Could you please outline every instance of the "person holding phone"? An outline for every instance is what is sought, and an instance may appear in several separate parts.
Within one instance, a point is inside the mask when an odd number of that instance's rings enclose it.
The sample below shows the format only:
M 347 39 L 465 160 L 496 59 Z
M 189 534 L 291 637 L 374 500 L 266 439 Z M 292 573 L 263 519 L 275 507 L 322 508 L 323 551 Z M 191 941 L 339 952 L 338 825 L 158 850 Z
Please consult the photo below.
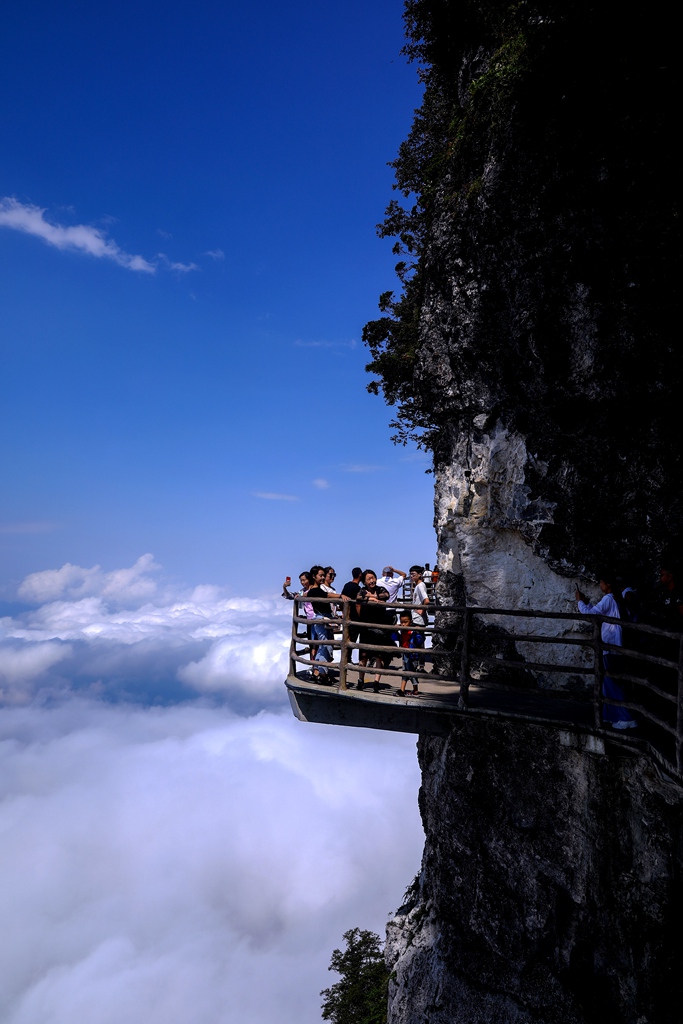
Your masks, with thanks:
M 290 593 L 289 589 L 292 581 L 290 576 L 287 576 L 283 584 L 282 597 L 289 600 L 293 600 L 298 596 L 302 596 L 312 583 L 312 582 L 309 572 L 303 572 L 299 574 L 299 579 L 301 590 L 295 594 Z

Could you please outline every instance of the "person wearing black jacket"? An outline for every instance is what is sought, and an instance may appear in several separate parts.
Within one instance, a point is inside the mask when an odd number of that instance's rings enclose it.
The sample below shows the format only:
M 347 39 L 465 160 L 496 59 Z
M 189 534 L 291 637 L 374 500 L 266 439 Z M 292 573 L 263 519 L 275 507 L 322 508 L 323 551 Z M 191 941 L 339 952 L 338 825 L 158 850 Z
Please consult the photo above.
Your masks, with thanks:
M 346 598 L 349 604 L 348 609 L 348 616 L 349 620 L 348 631 L 348 638 L 351 643 L 357 643 L 360 633 L 360 628 L 356 606 L 357 597 L 361 589 L 361 580 L 362 570 L 359 566 L 352 569 L 352 579 L 344 585 L 341 592 L 343 598 Z M 353 651 L 349 651 L 349 661 L 353 661 L 352 657 Z
M 390 594 L 384 587 L 378 586 L 376 572 L 366 569 L 361 578 L 363 585 L 357 596 L 356 610 L 360 626 L 360 643 L 388 646 L 395 646 L 388 631 L 376 627 L 393 624 L 389 613 L 385 606 Z M 392 653 L 364 650 L 361 646 L 359 664 L 364 667 L 370 662 L 374 664 L 376 670 L 381 667 L 388 668 L 393 658 Z M 379 691 L 380 673 L 376 671 L 373 689 L 375 693 Z M 361 672 L 359 676 L 358 688 L 363 690 L 365 673 Z

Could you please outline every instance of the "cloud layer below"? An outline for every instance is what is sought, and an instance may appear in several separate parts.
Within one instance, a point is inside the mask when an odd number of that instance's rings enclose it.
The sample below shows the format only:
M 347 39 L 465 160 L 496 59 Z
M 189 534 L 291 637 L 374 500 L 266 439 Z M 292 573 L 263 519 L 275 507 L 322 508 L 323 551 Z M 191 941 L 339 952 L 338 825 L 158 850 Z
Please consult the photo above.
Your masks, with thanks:
M 355 925 L 380 929 L 417 868 L 420 843 L 416 804 L 417 776 L 411 738 L 301 725 L 290 716 L 266 714 L 248 720 L 211 708 L 132 709 L 76 700 L 60 708 L 15 708 L 0 715 L 0 760 L 2 767 L 0 886 L 3 926 L 0 942 L 0 1018 L 7 1024 L 121 1024 L 311 1024 L 319 1020 L 319 990 L 330 982 L 327 963 L 344 930 Z
M 325 969 L 345 929 L 356 926 L 380 930 L 418 868 L 422 838 L 417 809 L 418 772 L 412 736 L 301 724 L 290 715 L 283 688 L 291 608 L 285 601 L 229 597 L 214 587 L 174 588 L 165 583 L 150 554 L 129 567 L 111 572 L 71 565 L 30 575 L 18 589 L 26 610 L 1 622 L 0 673 L 4 706 L 0 710 L 0 905 L 0 1019 L 7 1024 L 121 1024 L 313 1024 L 320 1020 L 318 991 L 335 979 Z
M 9 705 L 49 699 L 75 690 L 110 699 L 159 703 L 210 695 L 244 713 L 287 702 L 282 684 L 286 671 L 292 607 L 281 600 L 229 597 L 217 587 L 201 586 L 186 591 L 163 584 L 152 555 L 146 554 L 130 567 L 105 573 L 99 566 L 85 568 L 67 563 L 59 569 L 30 574 L 18 588 L 18 598 L 35 606 L 15 616 L 0 619 L 0 701 Z

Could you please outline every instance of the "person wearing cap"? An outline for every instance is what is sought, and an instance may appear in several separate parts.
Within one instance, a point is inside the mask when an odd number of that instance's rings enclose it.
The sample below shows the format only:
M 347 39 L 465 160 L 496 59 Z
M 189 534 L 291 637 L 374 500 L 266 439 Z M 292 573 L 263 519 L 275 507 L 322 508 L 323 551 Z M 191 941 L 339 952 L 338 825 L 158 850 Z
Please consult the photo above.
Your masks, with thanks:
M 377 585 L 387 590 L 389 594 L 388 602 L 392 603 L 396 601 L 399 592 L 407 575 L 404 571 L 399 570 L 390 565 L 383 567 L 383 574 L 377 581 Z

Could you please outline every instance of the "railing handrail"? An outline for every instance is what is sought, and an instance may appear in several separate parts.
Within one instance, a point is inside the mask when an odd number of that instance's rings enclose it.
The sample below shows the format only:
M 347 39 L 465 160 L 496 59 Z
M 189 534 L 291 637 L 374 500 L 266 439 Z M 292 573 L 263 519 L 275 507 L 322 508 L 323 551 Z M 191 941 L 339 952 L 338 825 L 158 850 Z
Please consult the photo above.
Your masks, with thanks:
M 395 609 L 420 609 L 434 615 L 438 613 L 463 613 L 467 611 L 475 614 L 504 616 L 522 618 L 542 618 L 594 622 L 596 618 L 605 623 L 618 625 L 632 630 L 654 634 L 673 639 L 680 639 L 681 632 L 667 629 L 650 624 L 602 615 L 597 613 L 565 612 L 541 609 L 507 609 L 495 607 L 472 605 L 448 605 L 440 602 L 420 603 L 412 603 L 400 601 L 382 602 L 383 607 Z M 305 595 L 293 595 L 293 599 L 296 603 L 335 604 L 342 602 L 351 604 L 358 603 L 353 599 L 340 595 L 324 598 L 319 597 L 309 598 Z
M 683 632 L 592 613 L 562 612 L 540 609 L 510 609 L 472 605 L 448 605 L 437 602 L 422 603 L 397 600 L 381 604 L 395 613 L 399 610 L 424 613 L 425 624 L 413 623 L 410 628 L 428 637 L 442 638 L 447 645 L 428 648 L 412 648 L 413 653 L 431 659 L 457 659 L 460 667 L 449 674 L 447 663 L 436 674 L 417 670 L 382 668 L 381 673 L 400 678 L 417 676 L 421 679 L 437 679 L 441 683 L 459 686 L 459 707 L 468 707 L 470 684 L 515 692 L 549 694 L 585 704 L 588 695 L 561 689 L 551 691 L 546 687 L 520 688 L 485 678 L 472 678 L 473 665 L 509 668 L 533 674 L 549 672 L 593 677 L 594 726 L 603 730 L 602 713 L 604 704 L 635 710 L 675 739 L 675 755 L 672 759 L 648 743 L 651 752 L 683 778 Z M 370 628 L 379 632 L 401 632 L 401 623 L 374 623 L 351 617 L 351 606 L 358 602 L 340 595 L 309 598 L 305 595 L 294 595 L 292 631 L 290 650 L 290 676 L 296 677 L 296 664 L 339 670 L 339 690 L 347 691 L 347 674 L 352 664 L 355 672 L 364 671 L 351 661 L 352 650 L 365 650 L 369 653 L 400 655 L 404 650 L 393 645 L 351 641 L 348 628 Z M 579 648 L 591 652 L 593 665 L 572 665 L 512 659 L 474 651 L 472 647 L 474 621 L 478 616 L 514 619 L 524 618 L 586 623 L 592 628 L 578 636 L 543 635 L 486 630 L 475 637 L 494 643 L 504 641 L 516 645 L 526 643 L 562 644 L 575 650 Z M 676 726 L 671 725 L 659 714 L 640 704 L 608 697 L 603 692 L 604 654 L 627 656 L 642 664 L 650 664 L 677 671 L 677 694 L 668 693 L 647 677 L 639 677 L 610 666 L 609 677 L 637 685 L 668 704 L 676 703 Z M 677 660 L 602 641 L 602 627 L 604 623 L 617 625 L 628 630 L 679 643 Z M 341 627 L 341 637 L 316 641 L 297 633 L 297 626 L 313 622 Z M 300 646 L 313 647 L 325 646 L 340 651 L 340 662 L 306 658 L 296 648 Z M 299 605 L 311 603 L 317 613 L 319 605 L 340 605 L 342 615 L 315 615 L 314 620 L 298 613 Z M 446 621 L 451 615 L 460 617 L 458 622 Z M 428 622 L 428 614 L 436 617 L 433 623 Z

